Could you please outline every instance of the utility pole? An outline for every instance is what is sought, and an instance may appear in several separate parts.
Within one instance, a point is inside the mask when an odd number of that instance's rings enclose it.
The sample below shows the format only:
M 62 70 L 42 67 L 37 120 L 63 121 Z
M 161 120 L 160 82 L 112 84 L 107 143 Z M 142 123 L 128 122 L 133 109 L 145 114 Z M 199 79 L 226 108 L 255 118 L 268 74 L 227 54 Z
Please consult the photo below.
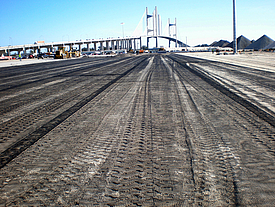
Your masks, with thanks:
M 187 35 L 186 38 L 186 43 L 185 45 L 186 49 L 186 53 L 187 51 Z
M 168 33 L 169 31 L 168 36 L 171 37 L 170 28 L 170 18 L 168 18 Z M 169 40 L 169 49 L 171 45 L 171 43 L 170 38 Z
M 236 0 L 233 0 L 233 53 L 236 54 L 237 54 L 237 47 L 236 32 Z
M 176 45 L 175 45 L 177 49 L 178 45 L 177 34 L 177 28 L 176 17 L 175 19 L 175 33 Z

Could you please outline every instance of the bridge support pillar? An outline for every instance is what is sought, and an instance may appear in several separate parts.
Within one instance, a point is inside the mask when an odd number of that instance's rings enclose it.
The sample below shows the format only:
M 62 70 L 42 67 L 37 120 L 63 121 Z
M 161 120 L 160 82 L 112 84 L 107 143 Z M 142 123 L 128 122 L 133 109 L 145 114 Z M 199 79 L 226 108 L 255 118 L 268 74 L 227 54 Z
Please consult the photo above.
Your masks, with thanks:
M 87 43 L 87 50 L 89 53 L 90 49 L 90 44 Z
M 104 51 L 104 49 L 103 42 L 100 42 L 100 50 L 103 51 Z
M 106 41 L 106 49 L 109 50 L 110 50 L 110 48 L 109 41 Z
M 149 37 L 147 37 L 147 50 L 149 47 Z
M 79 45 L 79 50 L 80 54 L 82 52 L 82 48 L 80 43 Z
M 134 49 L 134 44 L 133 46 L 134 42 L 132 38 L 130 41 L 130 48 L 133 49 Z
M 115 50 L 115 41 L 111 41 L 111 44 L 112 50 Z
M 9 57 L 9 49 L 5 49 L 4 54 L 7 54 Z
M 96 46 L 97 48 L 97 43 L 95 41 L 94 43 L 94 51 L 98 50 L 97 49 Z
M 129 50 L 132 49 L 132 40 L 128 40 L 128 46 Z
M 156 48 L 158 48 L 158 37 L 156 37 Z

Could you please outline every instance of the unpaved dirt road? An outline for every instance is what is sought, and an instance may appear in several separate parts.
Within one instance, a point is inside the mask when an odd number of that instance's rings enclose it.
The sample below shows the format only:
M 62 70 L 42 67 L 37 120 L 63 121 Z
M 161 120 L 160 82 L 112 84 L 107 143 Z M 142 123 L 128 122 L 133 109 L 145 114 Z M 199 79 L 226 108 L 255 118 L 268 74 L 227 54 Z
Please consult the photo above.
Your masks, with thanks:
M 0 206 L 185 206 L 274 206 L 275 200 L 275 72 L 268 68 L 257 69 L 248 67 L 173 54 L 165 55 L 156 54 L 139 56 L 72 60 L 22 66 L 0 68 L 0 143 L 1 162 L 0 177 Z

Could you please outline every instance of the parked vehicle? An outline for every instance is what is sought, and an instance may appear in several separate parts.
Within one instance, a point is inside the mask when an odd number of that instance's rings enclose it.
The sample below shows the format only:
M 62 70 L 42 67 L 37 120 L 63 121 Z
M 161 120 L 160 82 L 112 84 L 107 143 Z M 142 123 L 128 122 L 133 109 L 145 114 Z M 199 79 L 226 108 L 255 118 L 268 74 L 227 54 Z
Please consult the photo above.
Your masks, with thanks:
M 41 59 L 39 58 L 43 59 L 48 57 L 48 55 L 44 53 L 39 53 L 37 56 L 38 59 Z

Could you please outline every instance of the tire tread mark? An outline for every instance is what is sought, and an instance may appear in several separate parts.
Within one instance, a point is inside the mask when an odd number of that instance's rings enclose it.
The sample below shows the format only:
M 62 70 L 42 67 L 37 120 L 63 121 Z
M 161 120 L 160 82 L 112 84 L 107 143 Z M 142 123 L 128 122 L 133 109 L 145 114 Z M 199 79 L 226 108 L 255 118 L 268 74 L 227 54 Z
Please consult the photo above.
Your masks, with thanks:
M 91 65 L 86 65 L 88 66 L 78 68 L 72 71 L 65 72 L 59 73 L 58 73 L 55 75 L 49 77 L 33 80 L 35 81 L 29 81 L 19 84 L 7 86 L 7 87 L 0 89 L 0 92 L 16 88 L 30 84 L 36 83 L 42 81 L 66 75 L 74 73 L 91 67 Z M 117 62 L 117 60 L 114 60 L 107 63 L 104 62 L 96 64 L 97 65 L 92 65 L 92 67 L 100 67 L 104 66 Z
M 145 58 L 142 58 L 141 61 L 137 62 L 137 64 L 119 76 L 100 88 L 99 89 L 77 103 L 59 115 L 42 126 L 33 132 L 17 142 L 7 149 L 0 154 L 0 169 L 2 168 L 21 153 L 32 145 L 49 132 L 54 128 L 60 124 L 70 116 L 73 114 L 105 90 L 113 84 L 132 71 L 141 63 L 143 62 Z
M 200 118 L 204 123 L 208 123 L 201 114 L 201 113 L 195 101 L 183 82 L 184 78 L 180 72 L 175 68 L 173 68 L 173 69 L 180 79 L 180 81 L 184 87 L 186 92 L 187 92 L 189 99 L 191 102 L 193 110 L 197 113 Z M 233 191 L 233 197 L 232 201 L 233 201 L 235 206 L 239 206 L 238 191 L 237 183 L 235 179 L 236 179 L 233 171 L 233 167 L 228 163 L 229 171 L 232 173 L 229 173 L 229 177 L 232 183 Z M 204 177 L 201 177 L 193 172 L 192 171 L 193 174 L 194 183 L 199 194 L 197 195 L 199 199 L 203 199 L 202 191 L 203 193 L 205 187 L 204 186 L 206 181 Z M 211 129 L 211 125 L 206 124 L 210 126 L 210 128 L 207 127 L 203 130 L 206 136 L 210 135 L 215 137 Z M 217 157 L 217 162 L 220 164 L 225 165 L 224 161 L 220 159 L 218 155 L 219 150 L 217 148 L 217 152 L 212 155 Z M 189 149 L 191 154 L 193 154 L 192 145 L 190 141 Z M 208 138 L 207 140 L 203 139 L 204 146 L 207 148 Z M 198 205 L 202 205 L 203 200 L 199 201 L 198 199 Z M 196 164 L 192 164 L 191 162 L 192 170 L 194 168 Z M 217 138 L 213 140 L 218 143 L 219 142 Z M 182 114 L 184 117 L 184 113 L 182 108 Z M 184 65 L 178 64 L 181 66 L 185 67 Z M 180 62 L 174 61 L 178 63 Z M 186 118 L 183 119 L 186 120 Z
M 218 90 L 230 98 L 243 106 L 247 109 L 255 114 L 260 118 L 268 123 L 272 126 L 275 127 L 275 117 L 266 112 L 258 107 L 252 103 L 246 100 L 233 92 L 226 88 L 210 77 L 207 76 L 200 71 L 192 68 L 186 65 L 185 65 L 176 58 L 173 56 L 169 56 L 169 57 L 183 67 L 187 69 L 194 74 L 198 76 L 203 80 L 205 81 Z

